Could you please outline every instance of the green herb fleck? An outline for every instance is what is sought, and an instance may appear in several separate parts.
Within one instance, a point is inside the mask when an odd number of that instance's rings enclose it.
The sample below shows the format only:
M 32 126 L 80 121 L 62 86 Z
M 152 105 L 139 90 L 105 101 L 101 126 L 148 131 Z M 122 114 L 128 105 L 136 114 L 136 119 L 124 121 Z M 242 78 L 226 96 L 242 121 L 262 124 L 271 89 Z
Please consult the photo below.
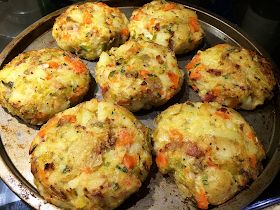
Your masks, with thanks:
M 119 189 L 119 184 L 117 183 L 113 183 L 112 186 L 113 190 L 115 190 Z
M 125 173 L 129 172 L 128 171 L 128 169 L 124 166 L 117 165 L 116 168 Z
M 88 52 L 90 49 L 90 47 L 84 45 L 80 45 L 80 49 L 81 49 Z
M 125 70 L 123 69 L 120 70 L 121 73 L 125 73 Z
M 224 79 L 228 79 L 229 78 L 228 75 L 223 75 Z
M 71 171 L 69 167 L 69 166 L 66 165 L 64 169 L 63 168 L 63 173 L 67 173 Z
M 116 70 L 112 71 L 111 71 L 108 76 L 109 77 L 113 76 L 116 72 Z
M 201 178 L 203 185 L 208 185 L 208 176 L 206 175 L 202 176 Z

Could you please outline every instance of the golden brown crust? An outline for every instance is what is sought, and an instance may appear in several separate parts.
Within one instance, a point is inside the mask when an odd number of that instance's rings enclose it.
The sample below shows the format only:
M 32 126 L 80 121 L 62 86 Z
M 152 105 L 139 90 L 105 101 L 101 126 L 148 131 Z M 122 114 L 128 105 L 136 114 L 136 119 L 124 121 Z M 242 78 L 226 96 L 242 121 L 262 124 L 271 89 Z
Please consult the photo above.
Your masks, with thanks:
M 147 176 L 152 162 L 150 151 L 150 142 L 149 129 L 142 124 L 128 111 L 124 108 L 107 102 L 98 102 L 95 98 L 90 101 L 85 102 L 58 114 L 47 122 L 40 130 L 33 141 L 30 148 L 31 160 L 31 170 L 34 176 L 36 185 L 41 195 L 49 202 L 63 208 L 72 209 L 113 209 L 120 205 L 125 199 L 138 190 Z
M 137 111 L 141 109 L 149 109 L 153 106 L 158 106 L 166 102 L 176 94 L 181 88 L 183 81 L 183 73 L 179 68 L 174 54 L 165 47 L 151 42 L 139 41 L 130 40 L 118 48 L 114 48 L 108 52 L 103 52 L 96 66 L 96 81 L 101 87 L 103 96 L 106 101 L 110 101 L 126 107 L 127 108 L 132 111 Z
M 248 184 L 251 180 L 255 180 L 262 170 L 262 164 L 261 162 L 265 155 L 263 147 L 257 138 L 253 129 L 242 117 L 242 116 L 232 109 L 224 107 L 216 103 L 185 102 L 187 103 L 173 105 L 159 115 L 156 119 L 156 128 L 153 133 L 154 149 L 157 155 L 156 162 L 160 172 L 173 174 L 177 185 L 184 195 L 195 200 L 199 208 L 206 209 L 208 204 L 217 205 L 225 202 L 231 198 Z
M 0 102 L 3 107 L 7 108 L 9 112 L 21 118 L 25 121 L 32 124 L 39 125 L 44 123 L 55 114 L 66 109 L 71 106 L 80 102 L 88 90 L 90 81 L 89 72 L 85 65 L 79 58 L 59 49 L 41 49 L 41 50 L 25 52 L 15 58 L 0 71 Z
M 273 90 L 276 83 L 271 64 L 263 57 L 254 51 L 245 49 L 240 47 L 232 46 L 228 44 L 219 44 L 204 51 L 199 51 L 186 66 L 189 77 L 188 82 L 191 87 L 197 92 L 204 102 L 214 101 L 232 108 L 239 108 L 249 110 L 255 109 L 258 105 L 262 105 L 266 99 L 272 98 L 273 94 Z

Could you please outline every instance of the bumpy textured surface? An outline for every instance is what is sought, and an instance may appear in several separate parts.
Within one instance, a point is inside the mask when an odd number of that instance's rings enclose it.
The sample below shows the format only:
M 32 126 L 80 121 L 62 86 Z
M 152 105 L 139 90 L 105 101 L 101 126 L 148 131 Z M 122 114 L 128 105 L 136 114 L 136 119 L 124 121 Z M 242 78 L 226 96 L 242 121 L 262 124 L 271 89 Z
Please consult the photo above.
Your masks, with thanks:
M 193 11 L 184 7 L 183 5 L 171 2 L 167 2 L 159 0 L 153 1 L 134 11 L 130 19 L 129 28 L 131 38 L 138 39 L 143 39 L 148 41 L 152 41 L 159 44 L 166 46 L 175 51 L 176 54 L 182 54 L 192 50 L 198 46 L 201 42 L 204 35 L 203 31 L 198 21 L 196 13 Z
M 157 165 L 162 173 L 169 173 L 173 174 L 177 185 L 184 196 L 191 198 L 196 201 L 199 208 L 206 209 L 208 204 L 217 205 L 223 203 L 231 198 L 251 181 L 256 179 L 262 169 L 261 161 L 264 157 L 265 153 L 261 144 L 255 135 L 253 130 L 240 114 L 230 108 L 226 108 L 214 102 L 211 103 L 187 102 L 183 104 L 173 105 L 159 115 L 156 120 L 156 128 L 153 134 L 154 148 L 157 155 L 156 160 Z
M 59 47 L 65 50 L 73 52 L 81 57 L 89 60 L 93 60 L 99 57 L 102 52 L 107 50 L 114 46 L 118 46 L 126 41 L 129 36 L 128 28 L 127 27 L 128 21 L 125 15 L 117 8 L 112 8 L 101 2 L 96 3 L 90 2 L 79 5 L 72 5 L 56 19 L 53 27 L 52 34 L 56 41 Z
M 263 104 L 266 99 L 270 99 L 273 95 L 272 91 L 276 83 L 273 73 L 271 64 L 264 58 L 256 52 L 227 44 L 220 44 L 203 51 L 199 51 L 186 66 L 189 77 L 189 84 L 194 89 L 205 102 L 214 101 L 232 108 L 239 108 L 249 110 L 255 109 L 259 105 Z
M 71 54 L 58 49 L 41 49 L 43 50 L 25 52 L 16 57 L 0 71 L 0 104 L 7 109 L 10 113 L 19 117 L 25 121 L 32 124 L 39 125 L 44 123 L 55 114 L 70 107 L 80 102 L 87 91 L 89 87 L 90 76 L 85 64 L 77 57 Z
M 35 183 L 41 195 L 48 201 L 62 208 L 77 209 L 113 209 L 123 202 L 125 199 L 138 190 L 145 179 L 147 175 L 152 162 L 150 151 L 150 144 L 149 129 L 143 125 L 128 111 L 124 108 L 107 102 L 99 102 L 95 99 L 85 102 L 58 114 L 47 122 L 40 130 L 30 146 L 32 172 L 35 178 Z
M 96 67 L 96 81 L 101 86 L 103 96 L 106 101 L 111 101 L 123 106 L 132 111 L 136 111 L 143 108 L 146 109 L 163 104 L 176 94 L 181 88 L 183 80 L 183 71 L 179 69 L 175 55 L 165 47 L 152 42 L 136 41 L 130 40 L 118 48 L 114 48 L 107 52 L 102 53 Z

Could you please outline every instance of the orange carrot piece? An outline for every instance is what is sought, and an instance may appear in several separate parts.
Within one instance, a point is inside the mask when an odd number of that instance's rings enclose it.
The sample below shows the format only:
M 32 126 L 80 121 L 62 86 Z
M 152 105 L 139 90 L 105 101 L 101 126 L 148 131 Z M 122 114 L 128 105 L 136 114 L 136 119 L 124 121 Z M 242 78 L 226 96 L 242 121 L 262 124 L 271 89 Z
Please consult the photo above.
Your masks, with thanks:
M 141 15 L 141 13 L 143 12 L 138 12 L 132 16 L 132 20 L 139 21 L 141 18 L 142 13 Z
M 222 117 L 224 119 L 230 119 L 230 115 L 226 112 L 221 111 L 217 111 L 214 113 L 218 116 Z
M 133 142 L 134 135 L 126 129 L 122 129 L 118 134 L 118 138 L 116 142 L 116 146 L 119 147 L 125 146 L 127 145 L 131 145 Z
M 52 75 L 51 74 L 47 74 L 45 78 L 46 80 L 50 80 L 52 77 Z
M 205 191 L 204 189 L 201 191 L 196 193 L 195 198 L 197 202 L 198 208 L 203 209 L 208 209 L 208 205 L 209 205 L 207 196 Z
M 123 28 L 125 29 L 122 29 L 120 33 L 122 34 L 120 35 L 127 37 L 129 34 L 128 28 Z
M 149 73 L 149 71 L 145 70 L 141 70 L 140 69 L 139 74 L 145 78 L 147 78 L 147 76 Z
M 167 167 L 168 162 L 166 157 L 164 153 L 160 152 L 159 152 L 156 157 L 156 163 L 159 168 L 163 168 Z
M 52 118 L 46 123 L 44 127 L 41 128 L 37 135 L 41 138 L 44 138 L 46 134 L 46 133 L 50 128 L 55 126 L 57 123 L 59 119 L 57 117 L 53 117 L 55 118 Z
M 168 76 L 170 80 L 171 80 L 173 84 L 172 88 L 177 89 L 179 85 L 179 76 L 176 74 L 172 72 L 168 72 Z
M 84 12 L 83 21 L 85 24 L 91 24 L 92 22 L 92 15 L 88 12 L 86 12 L 85 14 Z
M 169 3 L 165 4 L 163 9 L 164 11 L 168 11 L 173 9 L 177 6 L 173 3 Z
M 182 133 L 181 133 L 176 129 L 170 129 L 169 131 L 169 135 L 171 138 L 172 139 L 178 141 L 182 141 L 183 140 L 183 136 Z
M 133 155 L 125 154 L 123 158 L 123 164 L 127 167 L 125 168 L 132 169 L 137 165 L 137 157 Z
M 199 72 L 200 71 L 195 70 L 194 71 L 193 70 L 189 76 L 189 79 L 193 80 L 197 80 L 201 79 L 202 76 L 201 75 Z
M 252 155 L 249 160 L 250 161 L 250 165 L 255 169 L 257 168 L 257 160 L 255 155 Z
M 199 26 L 196 18 L 194 17 L 190 17 L 189 19 L 189 23 L 192 28 L 193 28 L 195 32 L 198 32 L 199 30 Z
M 186 64 L 185 68 L 187 69 L 185 70 L 189 70 L 192 69 L 195 65 L 199 63 L 200 59 L 199 55 L 195 55 L 190 62 Z
M 59 124 L 62 125 L 66 123 L 75 123 L 77 120 L 75 115 L 66 115 L 62 116 L 59 120 Z
M 79 74 L 84 73 L 86 72 L 86 68 L 85 64 L 81 61 L 72 59 L 68 56 L 65 56 L 64 58 L 65 62 L 69 63 L 73 68 L 75 73 Z
M 255 137 L 253 132 L 248 132 L 247 134 L 247 138 L 251 140 L 255 139 L 253 138 Z
M 219 96 L 221 92 L 221 90 L 220 86 L 215 86 L 217 87 L 213 88 L 212 93 L 214 96 Z
M 58 68 L 59 64 L 57 62 L 51 61 L 49 62 L 48 63 L 49 67 L 54 68 Z
M 85 173 L 88 174 L 89 174 L 93 173 L 93 169 L 89 167 L 83 167 L 85 168 L 81 168 L 80 170 Z

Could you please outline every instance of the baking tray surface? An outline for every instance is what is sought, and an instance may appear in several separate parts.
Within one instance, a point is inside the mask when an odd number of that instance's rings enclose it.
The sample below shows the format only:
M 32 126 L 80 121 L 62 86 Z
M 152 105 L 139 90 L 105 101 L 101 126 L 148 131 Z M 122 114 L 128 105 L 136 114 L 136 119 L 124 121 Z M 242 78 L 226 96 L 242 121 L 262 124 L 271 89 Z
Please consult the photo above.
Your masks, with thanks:
M 56 207 L 44 201 L 38 193 L 33 182 L 33 176 L 30 169 L 30 162 L 28 152 L 30 144 L 32 140 L 38 131 L 39 127 L 28 125 L 21 120 L 12 116 L 0 106 L 0 132 L 1 136 L 0 145 L 0 175 L 3 181 L 23 200 L 36 209 L 56 209 Z M 239 209 L 244 207 L 253 201 L 271 182 L 276 175 L 280 167 L 279 136 L 280 118 L 279 113 L 279 82 L 275 91 L 275 97 L 253 111 L 239 111 L 254 128 L 258 137 L 262 142 L 266 150 L 267 156 L 264 162 L 264 170 L 257 180 L 229 201 L 215 208 L 220 209 Z M 131 209 L 135 210 L 146 209 L 196 209 L 189 200 L 183 199 L 180 195 L 174 182 L 171 177 L 161 175 L 157 170 L 155 164 L 153 164 L 149 175 L 140 190 L 124 202 L 118 209 Z M 255 50 L 266 57 L 268 57 L 266 53 L 254 43 L 236 27 L 229 23 L 201 9 L 185 5 L 186 7 L 195 10 L 199 16 L 199 21 L 205 32 L 205 38 L 203 42 L 197 49 L 190 53 L 183 55 L 177 56 L 179 65 L 183 70 L 185 65 L 199 49 L 205 49 L 219 43 L 228 43 Z M 65 9 L 61 9 L 44 17 L 33 24 L 21 33 L 4 49 L 0 55 L 0 69 L 21 52 L 35 49 L 48 48 L 58 48 L 51 34 L 51 29 L 55 19 Z M 199 101 L 198 95 L 189 88 L 185 81 L 182 90 L 170 101 L 166 104 L 160 107 L 155 108 L 150 111 L 144 111 L 135 113 L 136 117 L 149 127 L 153 129 L 153 120 L 158 114 L 169 106 L 175 103 L 185 102 L 186 100 Z M 92 84 L 91 93 L 86 97 L 86 101 L 92 97 L 102 99 L 100 91 L 96 84 Z M 129 18 L 136 7 L 119 7 Z M 94 78 L 94 70 L 96 62 L 91 62 L 84 60 Z M 275 73 L 277 71 L 274 65 Z M 279 81 L 277 73 L 277 81 Z

